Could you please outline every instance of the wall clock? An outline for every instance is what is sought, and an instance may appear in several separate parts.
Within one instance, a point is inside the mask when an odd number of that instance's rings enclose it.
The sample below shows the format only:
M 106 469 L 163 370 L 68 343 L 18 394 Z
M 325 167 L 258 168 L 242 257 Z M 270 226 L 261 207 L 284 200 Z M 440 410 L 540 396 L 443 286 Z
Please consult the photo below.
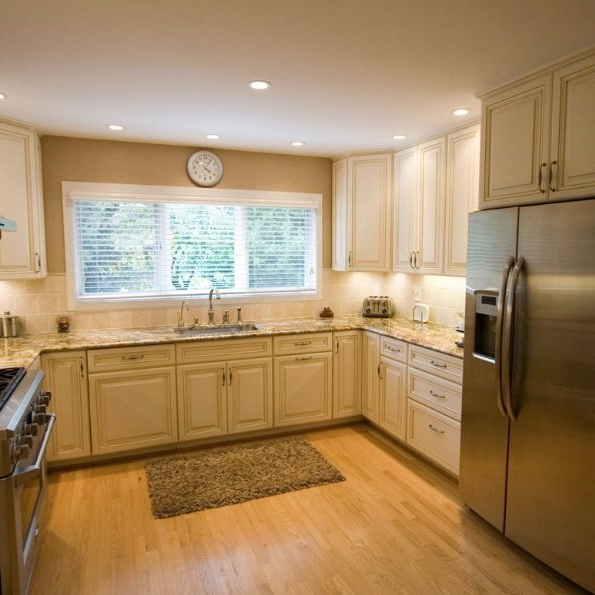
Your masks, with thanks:
M 215 185 L 221 180 L 223 173 L 223 165 L 219 157 L 211 151 L 201 150 L 192 154 L 188 160 L 187 169 L 189 177 L 198 185 L 208 187 Z

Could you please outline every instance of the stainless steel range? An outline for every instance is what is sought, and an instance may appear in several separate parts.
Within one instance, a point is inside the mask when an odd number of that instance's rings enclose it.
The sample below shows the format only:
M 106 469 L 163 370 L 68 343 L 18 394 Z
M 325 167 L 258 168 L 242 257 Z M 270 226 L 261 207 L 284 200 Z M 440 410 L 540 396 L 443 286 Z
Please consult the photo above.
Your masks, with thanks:
M 45 454 L 55 419 L 47 410 L 51 394 L 42 390 L 43 371 L 39 370 L 28 370 L 24 368 L 0 369 L 0 592 L 4 595 L 23 595 L 29 591 L 39 540 L 46 489 Z

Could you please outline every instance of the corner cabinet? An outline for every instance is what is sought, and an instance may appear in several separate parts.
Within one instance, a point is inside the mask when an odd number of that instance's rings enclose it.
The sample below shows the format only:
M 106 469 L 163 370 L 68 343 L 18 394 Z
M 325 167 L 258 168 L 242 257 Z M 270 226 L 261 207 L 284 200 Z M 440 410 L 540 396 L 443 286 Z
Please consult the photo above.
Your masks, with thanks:
M 334 162 L 332 171 L 333 193 L 332 197 L 333 215 L 333 269 L 339 271 L 374 271 L 383 272 L 389 270 L 390 246 L 390 208 L 392 168 L 392 153 L 350 156 Z
M 595 195 L 595 71 L 595 54 L 591 53 L 575 59 L 568 60 L 549 70 L 494 91 L 482 97 L 483 124 L 481 186 L 482 197 L 479 207 L 483 209 L 551 200 L 562 200 Z
M 16 222 L 16 232 L 2 232 L 0 242 L 0 279 L 22 279 L 43 277 L 46 273 L 45 254 L 45 239 L 43 209 L 41 172 L 40 142 L 34 129 L 0 120 L 0 216 Z

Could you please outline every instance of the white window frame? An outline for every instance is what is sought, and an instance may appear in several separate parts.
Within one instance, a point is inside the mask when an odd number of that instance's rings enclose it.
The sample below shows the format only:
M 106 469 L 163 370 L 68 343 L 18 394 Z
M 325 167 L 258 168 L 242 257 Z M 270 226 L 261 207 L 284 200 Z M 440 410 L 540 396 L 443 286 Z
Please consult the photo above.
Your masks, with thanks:
M 315 229 L 316 288 L 311 292 L 252 293 L 225 295 L 226 303 L 262 303 L 284 301 L 320 300 L 322 296 L 322 194 L 250 190 L 121 184 L 63 181 L 62 185 L 67 291 L 67 306 L 70 311 L 128 308 L 172 307 L 180 303 L 180 299 L 195 300 L 204 300 L 205 294 L 190 291 L 173 296 L 95 297 L 78 298 L 77 284 L 73 201 L 86 199 L 152 202 L 193 203 L 199 202 L 219 205 L 230 204 L 236 205 L 244 203 L 256 206 L 315 208 Z

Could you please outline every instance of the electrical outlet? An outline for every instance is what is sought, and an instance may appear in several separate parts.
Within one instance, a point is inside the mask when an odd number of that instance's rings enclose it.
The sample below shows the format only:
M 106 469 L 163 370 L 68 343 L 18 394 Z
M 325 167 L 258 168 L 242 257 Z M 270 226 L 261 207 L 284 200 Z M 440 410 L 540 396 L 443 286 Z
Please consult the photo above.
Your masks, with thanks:
M 421 298 L 420 295 L 420 287 L 414 287 L 413 290 L 413 299 L 415 302 L 419 302 Z

